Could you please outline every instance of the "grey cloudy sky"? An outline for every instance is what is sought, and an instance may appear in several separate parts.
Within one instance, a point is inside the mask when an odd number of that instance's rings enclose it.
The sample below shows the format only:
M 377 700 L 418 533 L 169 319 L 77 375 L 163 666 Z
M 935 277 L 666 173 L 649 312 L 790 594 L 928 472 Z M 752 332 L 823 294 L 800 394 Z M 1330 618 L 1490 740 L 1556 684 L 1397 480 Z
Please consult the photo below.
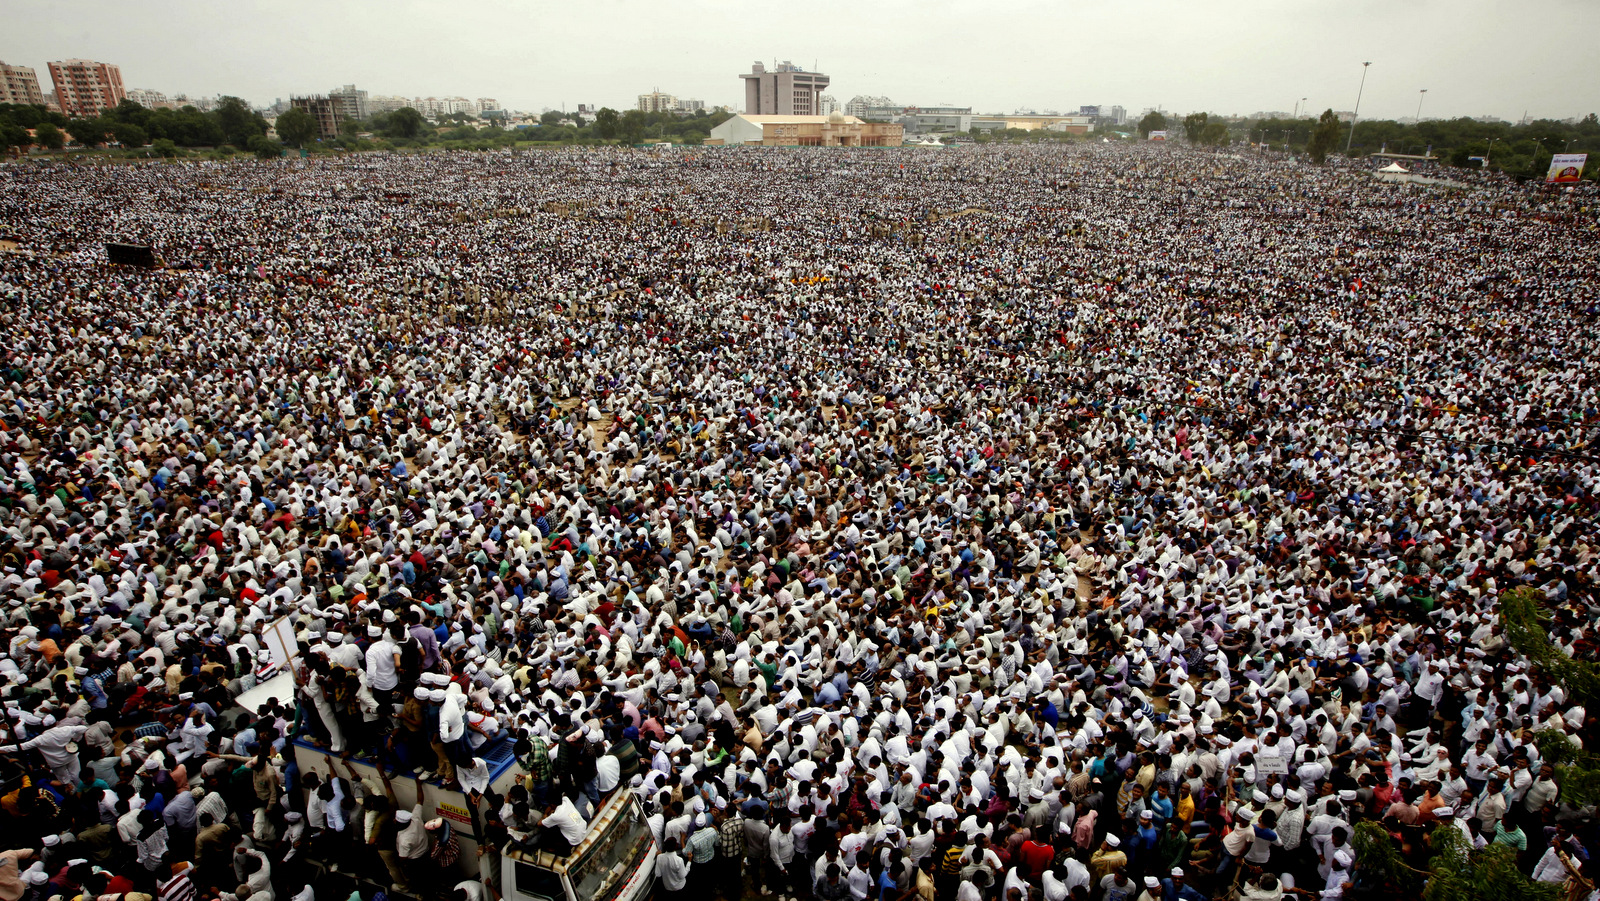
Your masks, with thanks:
M 564 0 L 78 0 L 72 3 L 13 3 L 0 30 L 0 61 L 34 66 L 46 83 L 46 61 L 81 56 L 118 64 L 128 86 L 196 96 L 227 92 L 260 104 L 353 82 L 377 95 L 494 97 L 509 108 L 534 110 L 588 103 L 625 108 L 651 88 L 715 103 L 742 104 L 738 75 L 755 60 L 788 59 L 831 76 L 830 93 L 843 101 L 856 94 L 886 95 L 901 103 L 969 105 L 982 112 L 1121 104 L 1133 112 L 1148 106 L 1229 114 L 1291 109 L 1301 96 L 1312 110 L 1352 108 L 1364 60 L 1371 60 L 1361 117 L 1398 118 L 1415 114 L 1419 88 L 1428 88 L 1423 116 L 1491 115 L 1563 118 L 1600 110 L 1594 35 L 1600 34 L 1600 3 L 1595 0 L 825 0 Z

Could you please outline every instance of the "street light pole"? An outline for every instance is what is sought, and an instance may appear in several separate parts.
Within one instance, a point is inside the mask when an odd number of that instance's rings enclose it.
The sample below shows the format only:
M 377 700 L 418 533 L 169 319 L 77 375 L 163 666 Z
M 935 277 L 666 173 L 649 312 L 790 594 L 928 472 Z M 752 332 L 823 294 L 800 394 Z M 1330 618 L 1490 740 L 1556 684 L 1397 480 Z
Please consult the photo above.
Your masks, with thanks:
M 1358 89 L 1358 98 L 1352 116 L 1352 121 L 1345 150 L 1345 155 L 1348 156 L 1353 139 L 1353 133 L 1358 118 L 1359 110 L 1359 106 L 1364 89 L 1364 82 L 1367 69 L 1370 65 L 1370 61 L 1363 62 L 1363 72 L 1360 85 Z
M 1416 117 L 1416 124 L 1420 124 L 1420 111 L 1422 107 L 1423 100 L 1428 89 L 1420 89 L 1419 100 Z
M 1302 97 L 1300 101 L 1301 106 L 1305 108 L 1301 110 L 1300 115 L 1306 115 L 1309 111 L 1309 107 L 1304 105 L 1309 98 Z

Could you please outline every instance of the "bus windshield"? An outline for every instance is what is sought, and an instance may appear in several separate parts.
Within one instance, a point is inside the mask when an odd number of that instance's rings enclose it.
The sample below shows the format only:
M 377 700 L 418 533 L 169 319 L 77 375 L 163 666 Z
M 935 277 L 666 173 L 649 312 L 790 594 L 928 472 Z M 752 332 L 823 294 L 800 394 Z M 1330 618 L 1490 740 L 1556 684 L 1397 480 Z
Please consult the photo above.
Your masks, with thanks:
M 638 804 L 629 803 L 624 812 L 611 823 L 606 834 L 596 841 L 580 860 L 568 867 L 567 873 L 576 901 L 611 901 L 620 891 L 648 851 L 652 839 L 647 825 L 639 814 Z

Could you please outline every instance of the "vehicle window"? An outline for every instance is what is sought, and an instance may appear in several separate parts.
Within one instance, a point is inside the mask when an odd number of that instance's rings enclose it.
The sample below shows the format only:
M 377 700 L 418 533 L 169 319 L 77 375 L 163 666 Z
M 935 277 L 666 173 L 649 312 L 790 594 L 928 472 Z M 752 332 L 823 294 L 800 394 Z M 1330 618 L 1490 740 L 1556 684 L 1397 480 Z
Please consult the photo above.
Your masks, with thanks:
M 596 842 L 583 858 L 568 868 L 567 873 L 571 881 L 576 901 L 609 901 L 616 896 L 648 850 L 652 838 L 636 804 L 629 804 L 626 812 L 615 820 L 607 833 Z
M 516 889 L 518 894 L 525 898 L 544 899 L 551 901 L 565 901 L 565 891 L 559 877 L 553 871 L 524 862 L 519 861 L 515 863 Z

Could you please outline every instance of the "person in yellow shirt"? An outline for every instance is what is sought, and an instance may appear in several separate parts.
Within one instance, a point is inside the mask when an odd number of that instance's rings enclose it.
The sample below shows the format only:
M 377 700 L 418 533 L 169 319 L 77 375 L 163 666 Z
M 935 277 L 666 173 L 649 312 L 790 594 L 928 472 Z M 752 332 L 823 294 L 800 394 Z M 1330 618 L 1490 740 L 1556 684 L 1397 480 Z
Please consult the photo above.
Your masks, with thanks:
M 1191 823 L 1195 813 L 1196 807 L 1191 788 L 1187 782 L 1179 783 L 1179 795 L 1174 808 L 1174 816 L 1185 826 Z
M 1098 886 L 1106 876 L 1126 866 L 1128 862 L 1127 854 L 1120 850 L 1121 840 L 1115 834 L 1108 834 L 1102 843 L 1101 847 L 1091 855 L 1089 866 L 1091 878 L 1091 885 Z

